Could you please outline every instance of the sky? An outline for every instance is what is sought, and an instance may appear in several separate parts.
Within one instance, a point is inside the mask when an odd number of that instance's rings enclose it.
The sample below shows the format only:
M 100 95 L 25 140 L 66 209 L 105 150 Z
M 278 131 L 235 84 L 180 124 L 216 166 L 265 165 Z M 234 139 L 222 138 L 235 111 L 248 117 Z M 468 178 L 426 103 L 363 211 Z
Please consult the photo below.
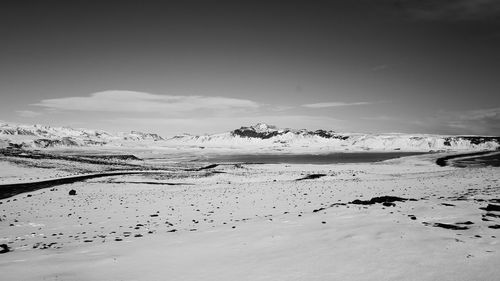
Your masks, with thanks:
M 500 135 L 500 0 L 427 0 L 245 1 L 186 0 L 182 1 L 52 1 L 7 0 L 0 3 L 0 118 L 4 122 L 99 129 L 112 132 L 136 130 L 159 133 L 166 136 L 183 133 L 200 134 L 222 132 L 262 122 L 288 128 L 327 129 L 341 132 L 461 134 Z

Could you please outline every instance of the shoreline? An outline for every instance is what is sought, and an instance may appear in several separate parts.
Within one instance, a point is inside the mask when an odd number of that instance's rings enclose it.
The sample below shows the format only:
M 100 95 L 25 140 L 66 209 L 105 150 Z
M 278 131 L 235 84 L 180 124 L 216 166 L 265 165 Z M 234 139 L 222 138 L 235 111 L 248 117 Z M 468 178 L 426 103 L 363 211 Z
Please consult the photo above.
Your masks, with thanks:
M 41 180 L 39 181 L 17 183 L 5 184 L 0 184 L 0 200 L 9 198 L 17 195 L 35 191 L 42 189 L 68 184 L 85 181 L 85 180 L 97 178 L 107 177 L 123 175 L 132 175 L 155 174 L 161 174 L 166 173 L 171 171 L 161 171 L 153 170 L 141 171 L 114 171 L 98 173 L 87 174 L 83 174 L 52 179 Z
M 478 152 L 466 153 L 457 154 L 449 155 L 436 159 L 435 163 L 439 166 L 443 167 L 457 165 L 452 162 L 450 165 L 448 161 L 461 158 L 465 158 L 469 160 L 480 158 L 486 155 L 493 155 L 500 154 L 500 151 L 496 150 L 492 150 L 490 151 L 482 151 Z M 456 166 L 459 167 L 466 167 L 463 165 L 459 165 L 461 166 Z M 489 164 L 485 164 L 486 167 Z

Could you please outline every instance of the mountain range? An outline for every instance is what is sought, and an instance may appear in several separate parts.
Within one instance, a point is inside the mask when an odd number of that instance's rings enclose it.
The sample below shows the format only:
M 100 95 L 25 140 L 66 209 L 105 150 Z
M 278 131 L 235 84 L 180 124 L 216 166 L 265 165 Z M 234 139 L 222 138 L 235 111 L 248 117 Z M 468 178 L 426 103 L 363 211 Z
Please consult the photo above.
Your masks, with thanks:
M 23 125 L 0 123 L 0 147 L 7 148 L 41 149 L 45 148 L 68 147 L 134 147 L 204 149 L 223 149 L 249 151 L 273 151 L 296 152 L 373 151 L 430 151 L 453 150 L 487 150 L 500 149 L 500 137 L 484 136 L 461 136 L 414 134 L 379 134 L 341 133 L 329 130 L 315 130 L 280 128 L 262 123 L 247 127 L 242 127 L 226 133 L 196 136 L 187 134 L 166 138 L 154 133 L 145 133 L 137 131 L 114 134 L 99 130 L 77 129 L 66 127 L 54 127 L 39 125 Z

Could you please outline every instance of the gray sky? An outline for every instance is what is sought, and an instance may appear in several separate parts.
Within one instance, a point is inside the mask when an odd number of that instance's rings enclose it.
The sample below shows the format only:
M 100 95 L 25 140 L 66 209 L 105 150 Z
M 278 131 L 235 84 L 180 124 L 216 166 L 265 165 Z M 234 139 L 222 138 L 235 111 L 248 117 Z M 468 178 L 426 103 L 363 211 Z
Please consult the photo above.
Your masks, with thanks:
M 26 1 L 2 1 L 0 11 L 0 121 L 94 128 L 112 131 L 144 130 L 169 135 L 180 133 L 211 133 L 225 131 L 260 121 L 285 127 L 364 132 L 398 132 L 500 135 L 500 2 L 493 0 L 412 1 L 408 0 L 277 1 Z

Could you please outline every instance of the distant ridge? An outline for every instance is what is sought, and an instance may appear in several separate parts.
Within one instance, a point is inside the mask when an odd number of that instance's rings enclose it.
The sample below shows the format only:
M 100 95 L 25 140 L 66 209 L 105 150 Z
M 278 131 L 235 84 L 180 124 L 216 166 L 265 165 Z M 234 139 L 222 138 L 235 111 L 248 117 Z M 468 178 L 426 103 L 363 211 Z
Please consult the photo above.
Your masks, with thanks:
M 430 151 L 453 150 L 494 150 L 500 148 L 500 137 L 482 136 L 451 136 L 420 134 L 377 134 L 341 133 L 330 130 L 316 130 L 281 128 L 263 123 L 250 126 L 245 126 L 226 133 L 196 136 L 186 134 L 165 138 L 157 134 L 134 131 L 127 133 L 112 134 L 101 130 L 75 129 L 67 127 L 54 127 L 39 125 L 16 125 L 5 123 L 0 123 L 0 147 L 21 148 L 29 149 L 34 148 L 75 147 L 97 147 L 101 146 L 120 147 L 151 147 L 197 149 L 227 149 L 260 152 L 273 151 L 292 152 L 367 151 Z

